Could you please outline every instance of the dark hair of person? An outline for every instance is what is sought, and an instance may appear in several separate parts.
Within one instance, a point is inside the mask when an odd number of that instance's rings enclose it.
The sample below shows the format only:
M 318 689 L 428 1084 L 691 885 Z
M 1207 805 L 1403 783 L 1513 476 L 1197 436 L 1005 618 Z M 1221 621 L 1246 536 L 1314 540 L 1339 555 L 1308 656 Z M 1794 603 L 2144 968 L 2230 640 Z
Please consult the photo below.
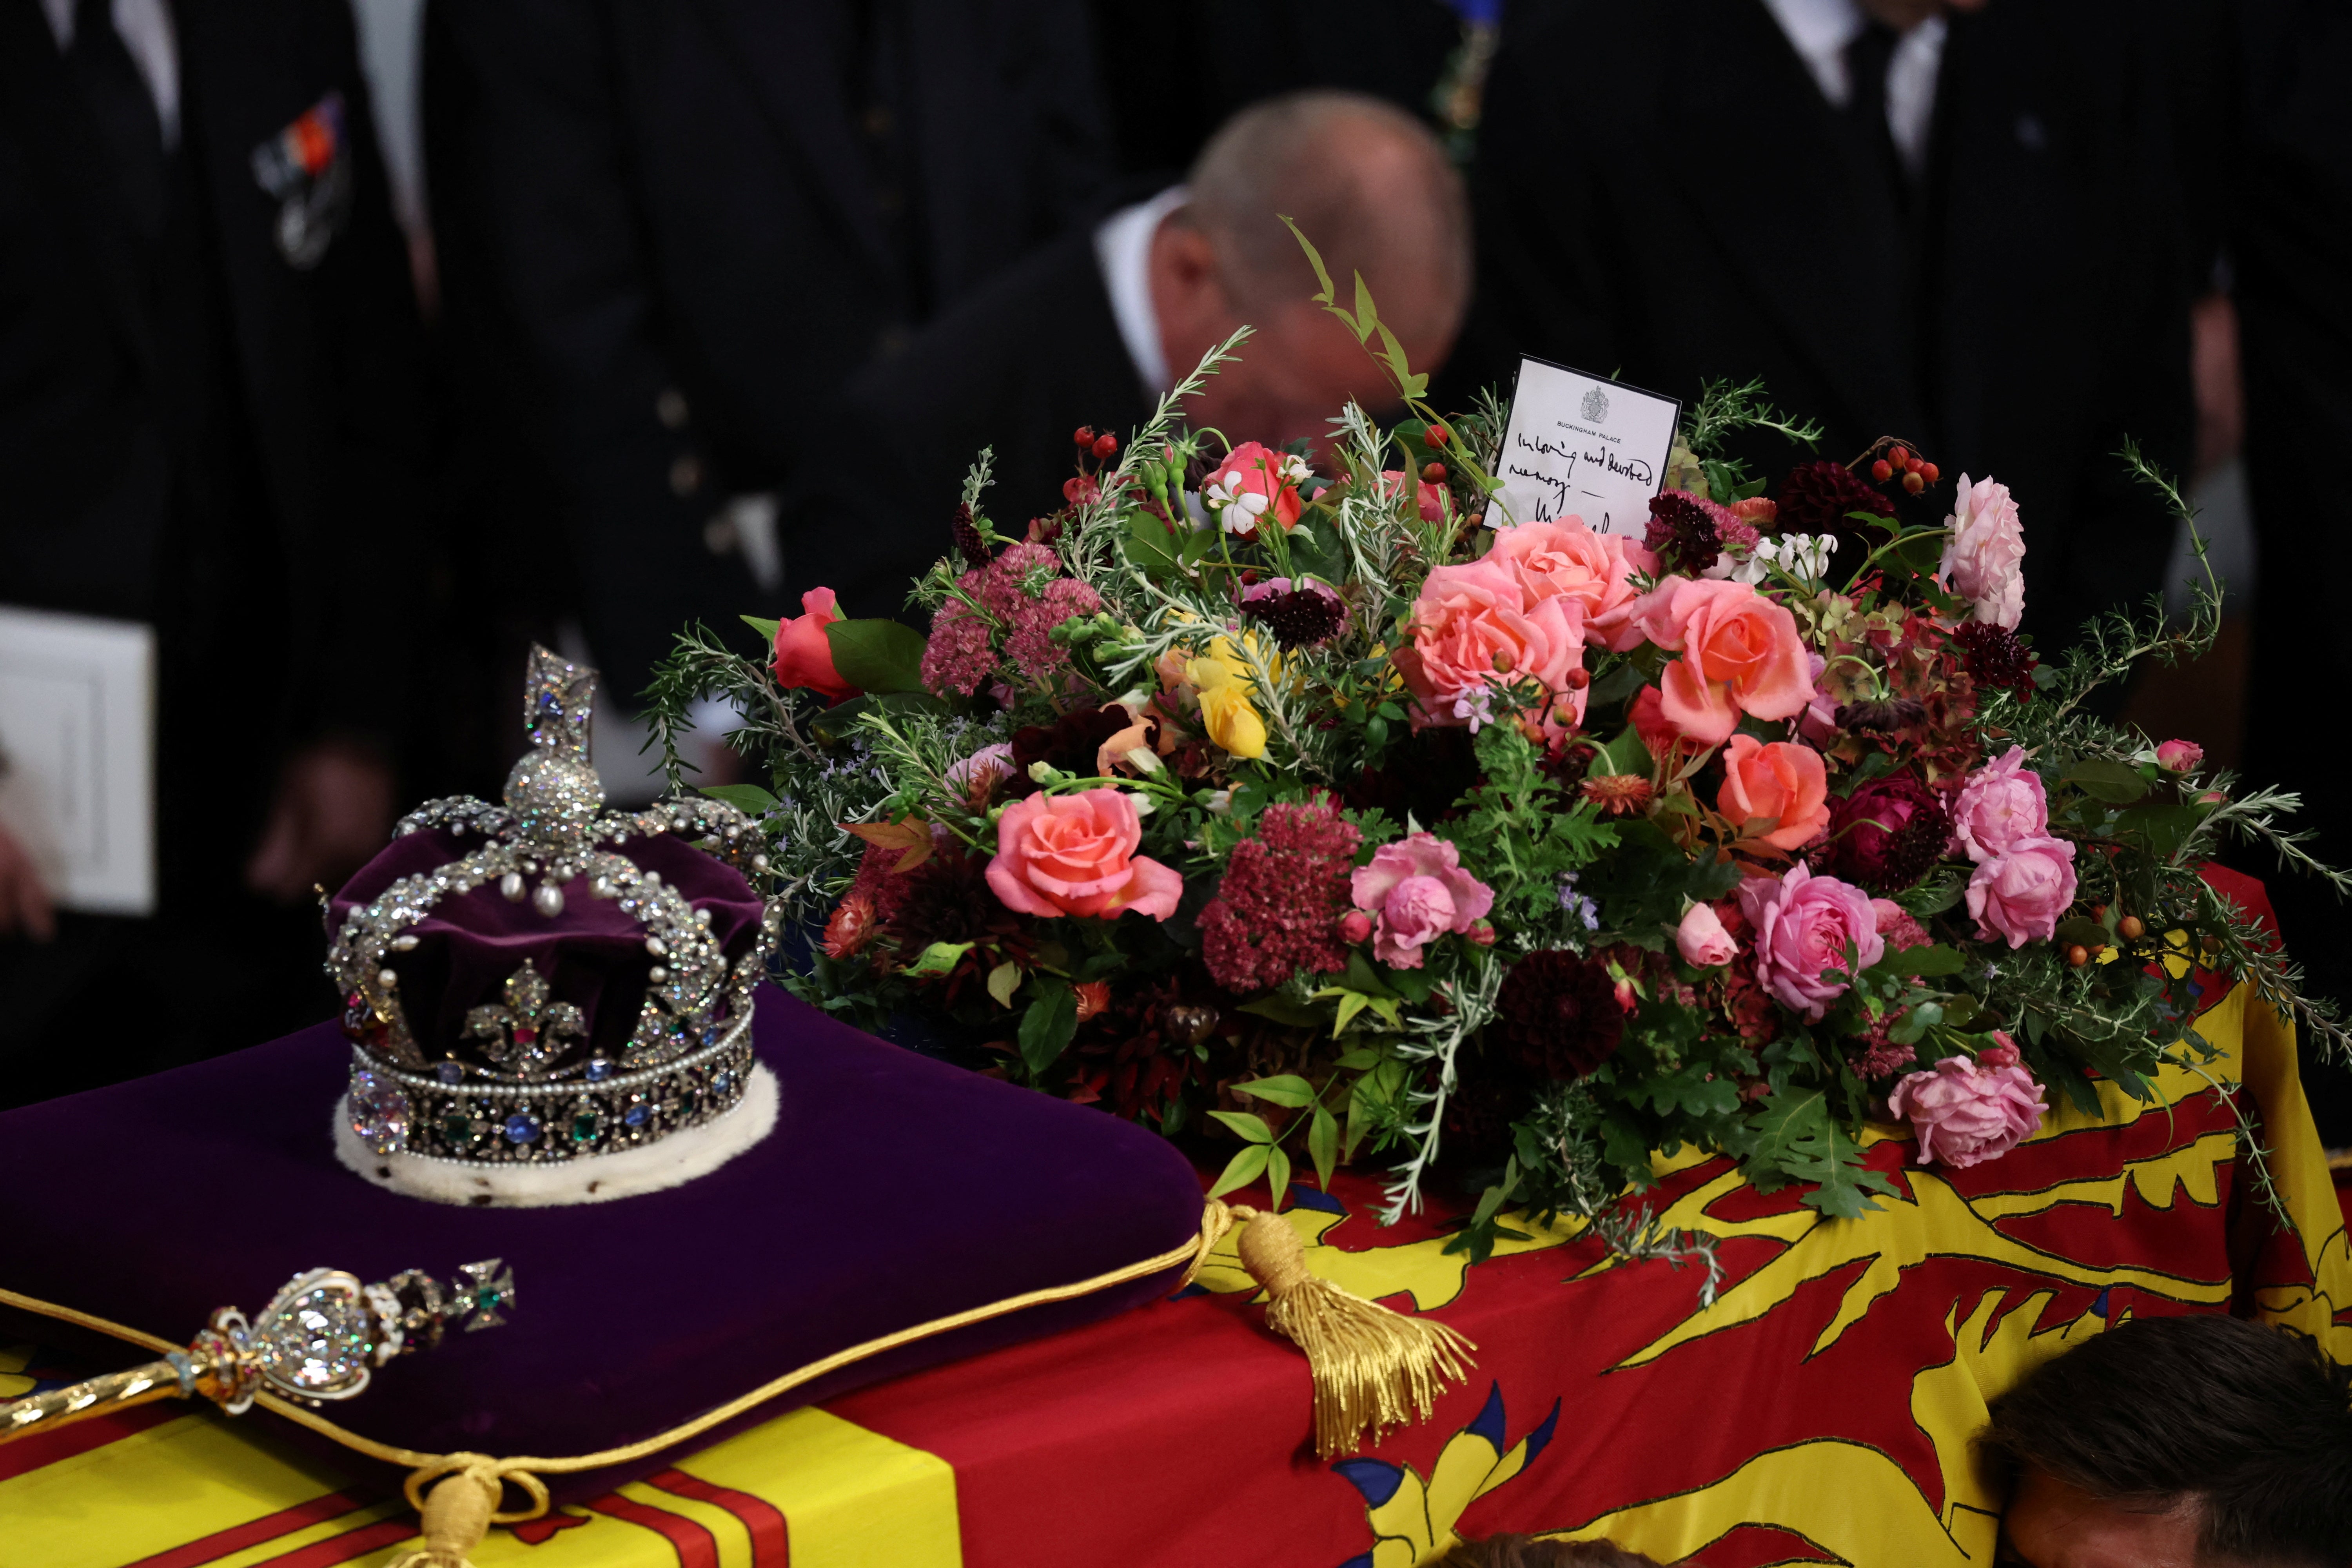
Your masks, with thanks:
M 1591 1541 L 1546 1540 L 1519 1534 L 1503 1534 L 1459 1543 L 1442 1562 L 1441 1568 L 1661 1568 L 1653 1558 L 1622 1548 L 1607 1540 Z
M 2160 1509 L 2193 1498 L 2201 1508 L 2200 1552 L 2220 1560 L 2343 1567 L 2352 1561 L 2352 1369 L 2334 1363 L 2308 1336 L 2224 1316 L 2138 1317 L 2097 1334 L 2041 1366 L 1992 1403 L 1978 1449 L 2006 1480 L 2030 1466 L 2098 1499 L 2122 1507 Z

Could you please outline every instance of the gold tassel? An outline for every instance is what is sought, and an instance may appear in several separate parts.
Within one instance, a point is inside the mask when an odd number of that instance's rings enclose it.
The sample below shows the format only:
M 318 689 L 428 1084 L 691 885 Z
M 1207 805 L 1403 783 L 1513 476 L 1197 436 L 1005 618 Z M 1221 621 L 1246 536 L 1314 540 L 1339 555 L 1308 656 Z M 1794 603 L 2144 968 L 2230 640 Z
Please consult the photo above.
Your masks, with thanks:
M 494 1462 L 478 1454 L 450 1457 L 477 1462 L 447 1467 L 443 1478 L 418 1504 L 425 1544 L 387 1563 L 387 1568 L 472 1568 L 470 1552 L 482 1542 L 501 1499 L 502 1484 Z M 422 1469 L 409 1477 L 406 1489 L 415 1503 L 421 1485 L 435 1472 Z
M 1267 1324 L 1297 1343 L 1307 1356 L 1314 1391 L 1317 1452 L 1326 1459 L 1360 1448 L 1364 1429 L 1370 1426 L 1374 1442 L 1389 1428 L 1427 1419 L 1445 1383 L 1466 1381 L 1465 1363 L 1475 1346 L 1454 1330 L 1430 1318 L 1397 1314 L 1308 1272 L 1304 1247 L 1294 1227 L 1277 1214 L 1234 1205 L 1230 1215 L 1246 1222 L 1235 1247 L 1244 1268 L 1268 1292 Z

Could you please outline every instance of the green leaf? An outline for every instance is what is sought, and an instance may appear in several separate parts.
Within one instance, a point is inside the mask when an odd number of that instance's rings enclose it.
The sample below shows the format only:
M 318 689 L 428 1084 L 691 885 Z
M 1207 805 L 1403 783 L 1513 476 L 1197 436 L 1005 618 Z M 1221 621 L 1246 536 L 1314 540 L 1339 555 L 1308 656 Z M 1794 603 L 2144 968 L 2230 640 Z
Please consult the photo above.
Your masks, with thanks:
M 994 967 L 991 972 L 986 984 L 989 994 L 1002 1007 L 1011 1008 L 1013 997 L 1021 982 L 1022 973 L 1020 966 L 1011 960 L 1005 960 Z
M 739 617 L 748 626 L 757 632 L 768 642 L 772 644 L 782 624 L 777 620 L 744 615 Z
M 1218 1110 L 1208 1112 L 1211 1119 L 1216 1121 L 1250 1142 L 1270 1145 L 1275 1140 L 1275 1135 L 1263 1119 L 1253 1113 Z
M 1307 1141 L 1308 1151 L 1316 1168 L 1318 1185 L 1327 1193 L 1329 1188 L 1331 1173 L 1337 1161 L 1339 1130 L 1337 1121 L 1328 1110 L 1319 1103 L 1315 1104 Z
M 2062 783 L 2074 784 L 2084 794 L 2103 802 L 2118 805 L 2129 805 L 2142 799 L 2148 791 L 2148 783 L 2129 764 L 2101 760 L 2087 760 L 2078 763 L 2063 777 Z
M 925 647 L 924 637 L 911 627 L 889 619 L 835 619 L 824 627 L 835 667 L 844 681 L 867 694 L 921 691 L 920 666 Z
M 1181 571 L 1177 537 L 1155 514 L 1139 509 L 1129 516 L 1127 551 L 1129 559 L 1155 581 L 1162 581 Z
M 1038 983 L 1039 994 L 1024 1012 L 1018 1032 L 1019 1051 L 1033 1078 L 1041 1077 L 1068 1045 L 1076 1031 L 1076 998 L 1069 984 L 1059 981 L 1046 980 Z
M 1250 1184 L 1265 1170 L 1271 1150 L 1268 1145 L 1254 1143 L 1245 1146 L 1234 1154 L 1208 1193 L 1208 1197 L 1216 1197 Z
M 741 784 L 702 786 L 701 793 L 755 817 L 775 808 L 778 804 L 777 798 L 767 790 L 755 784 Z
M 1380 1052 L 1370 1047 L 1358 1047 L 1342 1054 L 1335 1062 L 1335 1067 L 1342 1070 L 1367 1071 L 1376 1067 L 1382 1058 Z
M 912 978 L 929 978 L 944 976 L 951 973 L 963 956 L 974 944 L 970 942 L 954 943 L 940 941 L 929 943 L 907 973 Z
M 1234 1091 L 1288 1108 L 1303 1108 L 1316 1102 L 1314 1088 L 1304 1079 L 1296 1075 L 1279 1075 L 1274 1077 L 1233 1084 Z
M 1290 1181 L 1290 1160 L 1286 1152 L 1277 1146 L 1268 1146 L 1266 1175 L 1273 1208 L 1279 1212 L 1286 1198 Z
M 1310 263 L 1320 286 L 1318 293 L 1312 297 L 1317 302 L 1330 305 L 1336 300 L 1336 290 L 1326 266 L 1318 250 L 1288 216 L 1277 214 L 1280 220 L 1291 232 Z
M 1289 1027 L 1305 1027 L 1320 1029 L 1330 1016 L 1328 1009 L 1299 1003 L 1277 992 L 1242 1005 L 1238 1011 L 1266 1018 Z
M 1933 976 L 1958 973 L 1965 963 L 1964 955 L 1958 950 L 1943 943 L 1932 943 L 1889 953 L 1872 972 L 1900 975 Z
M 2081 916 L 2074 916 L 2058 922 L 2053 931 L 2053 939 L 2061 947 L 2080 944 L 2095 952 L 2105 946 L 2112 945 L 2114 937 L 2102 922 Z

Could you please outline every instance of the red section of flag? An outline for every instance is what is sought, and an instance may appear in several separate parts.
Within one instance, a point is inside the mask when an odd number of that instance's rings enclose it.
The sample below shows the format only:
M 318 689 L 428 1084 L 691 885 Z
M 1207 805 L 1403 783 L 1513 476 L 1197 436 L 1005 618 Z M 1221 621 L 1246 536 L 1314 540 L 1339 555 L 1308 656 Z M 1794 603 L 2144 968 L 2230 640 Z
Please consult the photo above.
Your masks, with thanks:
M 679 1568 L 719 1568 L 719 1557 L 716 1539 L 707 1528 L 693 1520 L 634 1500 L 616 1493 L 600 1499 L 588 1505 L 596 1511 L 658 1533 L 667 1539 L 676 1555 Z
M 138 1561 L 126 1568 L 193 1568 L 366 1506 L 367 1500 L 341 1492 L 333 1492 Z
M 141 1432 L 188 1414 L 188 1406 L 167 1400 L 89 1417 L 48 1431 L 14 1439 L 0 1447 L 0 1480 L 23 1474 Z
M 263 1561 L 254 1568 L 330 1568 L 351 1562 L 418 1534 L 416 1521 L 403 1514 Z
M 723 1508 L 742 1521 L 749 1531 L 752 1551 L 752 1568 L 787 1568 L 789 1559 L 787 1521 L 782 1512 L 766 1500 L 740 1490 L 721 1487 L 682 1471 L 672 1468 L 648 1478 L 648 1484 L 668 1492 Z

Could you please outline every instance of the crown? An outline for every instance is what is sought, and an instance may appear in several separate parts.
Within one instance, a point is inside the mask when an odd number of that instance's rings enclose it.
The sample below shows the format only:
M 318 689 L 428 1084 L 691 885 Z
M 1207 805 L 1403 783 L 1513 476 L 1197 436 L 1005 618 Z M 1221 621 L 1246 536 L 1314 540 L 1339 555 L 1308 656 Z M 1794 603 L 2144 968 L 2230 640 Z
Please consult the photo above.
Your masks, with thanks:
M 446 1162 L 476 1171 L 562 1164 L 626 1153 L 730 1116 L 754 1088 L 750 1022 L 781 923 L 781 907 L 764 907 L 745 878 L 767 868 L 759 830 L 740 810 L 709 798 L 674 798 L 635 814 L 609 812 L 588 752 L 595 674 L 534 647 L 525 689 L 524 721 L 530 744 L 507 778 L 502 806 L 463 796 L 429 802 L 401 820 L 391 843 L 331 901 L 329 972 L 346 999 L 342 1023 L 353 1052 L 344 1120 L 360 1150 L 338 1144 L 362 1173 L 421 1195 L 447 1196 L 415 1161 Z M 580 1202 L 582 1198 L 508 1194 L 505 1202 Z

